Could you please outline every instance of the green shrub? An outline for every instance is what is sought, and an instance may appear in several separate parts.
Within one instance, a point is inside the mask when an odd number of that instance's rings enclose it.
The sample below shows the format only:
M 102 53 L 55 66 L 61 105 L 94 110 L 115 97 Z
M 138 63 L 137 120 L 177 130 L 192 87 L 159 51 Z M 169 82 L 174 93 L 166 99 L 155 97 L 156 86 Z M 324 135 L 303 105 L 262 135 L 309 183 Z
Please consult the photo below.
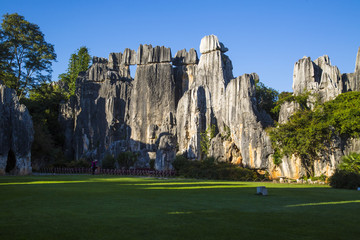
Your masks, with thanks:
M 173 163 L 173 167 L 178 171 L 179 175 L 190 178 L 206 179 L 225 180 L 248 181 L 264 180 L 266 177 L 259 174 L 254 170 L 239 167 L 230 163 L 222 162 L 217 162 L 214 157 L 208 157 L 200 161 L 193 161 L 188 159 L 181 155 L 177 156 Z
M 127 151 L 126 152 L 122 152 L 117 156 L 116 161 L 122 169 L 123 168 L 128 169 L 134 165 L 138 159 L 138 154 L 133 152 Z
M 314 160 L 319 158 L 319 156 L 323 151 L 327 151 L 331 146 L 333 137 L 338 136 L 345 138 L 354 137 L 359 137 L 360 133 L 360 92 L 348 92 L 339 95 L 336 99 L 326 102 L 322 105 L 318 105 L 312 110 L 305 106 L 308 98 L 307 93 L 303 96 L 296 96 L 290 95 L 284 98 L 284 101 L 294 97 L 299 104 L 305 107 L 293 114 L 287 123 L 281 124 L 276 127 L 269 130 L 269 134 L 271 139 L 272 145 L 275 150 L 276 154 L 274 158 L 276 164 L 280 163 L 277 160 L 282 158 L 282 156 L 290 156 L 294 154 L 301 159 L 303 165 L 307 171 L 308 176 L 314 176 Z
M 85 159 L 81 159 L 77 161 L 74 161 L 76 160 L 70 162 L 70 163 L 67 164 L 68 167 L 73 168 L 78 168 L 82 167 L 86 168 L 90 168 L 91 164 L 90 161 L 89 161 Z
M 155 169 L 155 159 L 150 159 L 149 166 L 150 164 L 150 169 L 153 170 Z
M 330 186 L 336 188 L 355 189 L 359 187 L 360 185 L 360 174 L 343 170 L 337 169 L 334 174 L 330 177 Z
M 348 155 L 343 157 L 342 159 L 342 163 L 339 165 L 339 169 L 350 172 L 352 172 L 360 174 L 360 154 L 356 153 L 352 153 Z
M 201 138 L 200 145 L 202 154 L 206 157 L 208 154 L 209 149 L 210 147 L 211 139 L 215 137 L 217 132 L 216 125 L 212 124 L 204 131 L 205 132 L 200 133 Z
M 107 154 L 102 161 L 102 168 L 107 169 L 114 169 L 115 167 L 115 159 L 111 154 Z
M 184 170 L 188 168 L 190 164 L 190 160 L 185 157 L 182 155 L 178 155 L 174 158 L 176 159 L 173 161 L 172 165 L 176 171 L 180 171 Z

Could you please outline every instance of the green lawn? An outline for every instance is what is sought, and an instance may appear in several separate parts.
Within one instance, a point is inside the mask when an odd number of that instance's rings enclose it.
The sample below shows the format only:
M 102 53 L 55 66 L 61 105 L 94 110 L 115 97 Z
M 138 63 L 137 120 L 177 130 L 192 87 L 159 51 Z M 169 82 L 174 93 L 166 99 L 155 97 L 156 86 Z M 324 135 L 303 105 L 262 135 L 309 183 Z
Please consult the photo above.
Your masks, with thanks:
M 181 179 L 129 178 L 122 177 L 78 175 L 76 176 L 32 176 L 18 177 L 6 176 L 0 177 L 0 239 L 37 239 L 149 239 L 163 239 L 167 240 L 180 239 L 188 240 L 193 239 L 279 239 L 360 239 L 360 191 L 331 189 L 327 186 L 241 182 L 185 180 Z M 270 196 L 256 196 L 256 186 L 267 186 Z

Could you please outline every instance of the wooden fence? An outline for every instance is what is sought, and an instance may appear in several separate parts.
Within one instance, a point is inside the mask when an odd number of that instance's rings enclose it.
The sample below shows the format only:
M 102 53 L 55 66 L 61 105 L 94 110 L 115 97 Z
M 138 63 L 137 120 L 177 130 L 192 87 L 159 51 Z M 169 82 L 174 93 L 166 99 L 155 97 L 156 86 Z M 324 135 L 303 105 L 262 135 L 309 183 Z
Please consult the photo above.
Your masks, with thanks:
M 175 170 L 162 170 L 162 171 L 146 169 L 107 169 L 97 168 L 95 172 L 95 175 L 113 175 L 134 176 L 138 176 L 161 177 L 173 177 L 177 175 Z M 41 169 L 40 169 L 39 173 L 60 174 L 92 174 L 92 169 L 90 168 L 43 168 Z

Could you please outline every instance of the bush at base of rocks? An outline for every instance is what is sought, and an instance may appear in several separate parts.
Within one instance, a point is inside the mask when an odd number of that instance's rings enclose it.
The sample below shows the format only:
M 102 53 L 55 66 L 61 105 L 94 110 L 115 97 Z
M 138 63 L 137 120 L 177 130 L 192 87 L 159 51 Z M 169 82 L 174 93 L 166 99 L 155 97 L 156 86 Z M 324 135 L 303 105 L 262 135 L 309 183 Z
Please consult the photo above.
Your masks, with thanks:
M 182 156 L 177 156 L 173 163 L 173 166 L 179 174 L 181 176 L 189 178 L 206 179 L 225 180 L 248 181 L 261 181 L 266 180 L 266 176 L 258 174 L 255 170 L 251 170 L 246 168 L 239 167 L 230 163 L 222 162 L 217 162 L 215 158 L 211 157 L 206 158 L 200 161 L 194 160 L 190 160 Z
M 330 186 L 336 188 L 355 189 L 357 189 L 360 185 L 360 174 L 354 172 L 350 172 L 345 170 L 336 170 L 334 174 L 330 177 Z

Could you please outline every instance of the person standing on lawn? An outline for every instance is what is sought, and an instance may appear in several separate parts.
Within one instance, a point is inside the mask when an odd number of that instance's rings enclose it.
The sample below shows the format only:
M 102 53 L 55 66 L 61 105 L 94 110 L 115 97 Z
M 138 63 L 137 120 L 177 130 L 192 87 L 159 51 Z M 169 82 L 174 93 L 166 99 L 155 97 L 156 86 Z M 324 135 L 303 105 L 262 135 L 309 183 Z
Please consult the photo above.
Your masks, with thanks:
M 92 174 L 93 176 L 95 173 L 97 162 L 97 160 L 93 160 L 91 164 Z

